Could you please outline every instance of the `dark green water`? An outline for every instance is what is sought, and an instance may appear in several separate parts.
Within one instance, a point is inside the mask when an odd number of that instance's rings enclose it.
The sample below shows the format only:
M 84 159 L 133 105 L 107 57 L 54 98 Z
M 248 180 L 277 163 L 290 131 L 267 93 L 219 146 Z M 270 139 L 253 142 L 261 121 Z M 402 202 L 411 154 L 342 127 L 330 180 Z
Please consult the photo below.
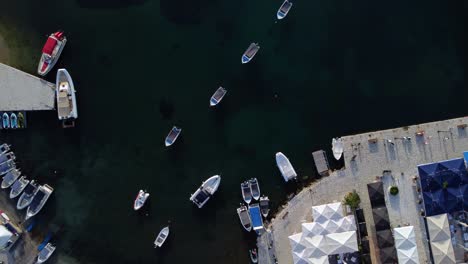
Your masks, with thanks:
M 282 1 L 170 0 L 97 1 L 83 0 L 3 1 L 0 16 L 0 34 L 5 35 L 14 54 L 13 65 L 34 74 L 45 35 L 59 28 L 66 30 L 69 41 L 57 66 L 66 67 L 73 77 L 78 94 L 79 118 L 76 129 L 60 129 L 55 112 L 29 114 L 29 129 L 0 134 L 0 140 L 13 144 L 23 170 L 32 176 L 55 187 L 55 195 L 38 218 L 44 229 L 49 222 L 64 225 L 62 236 L 55 238 L 59 246 L 57 262 L 69 262 L 68 256 L 84 263 L 248 263 L 247 249 L 255 244 L 255 235 L 243 232 L 234 209 L 241 200 L 239 182 L 254 176 L 260 179 L 261 190 L 278 206 L 295 186 L 284 186 L 274 162 L 274 152 L 281 151 L 287 154 L 301 176 L 316 177 L 311 152 L 320 148 L 329 150 L 331 137 L 466 115 L 467 71 L 466 4 L 462 1 L 394 1 L 390 2 L 333 0 L 297 1 L 286 19 L 275 24 L 275 14 Z M 201 210 L 195 208 L 187 199 L 205 178 L 218 173 L 222 175 L 222 183 L 214 198 Z M 133 212 L 132 202 L 140 187 L 151 191 L 150 202 L 142 214 Z M 168 220 L 172 221 L 171 236 L 162 250 L 154 250 L 152 244 L 156 235 Z M 241 54 L 253 40 L 260 43 L 261 50 L 250 64 L 240 65 Z M 164 138 L 174 123 L 183 128 L 181 138 L 169 150 L 163 146 Z M 220 84 L 230 91 L 216 110 L 208 107 L 209 97 Z M 54 81 L 55 71 L 46 78 Z

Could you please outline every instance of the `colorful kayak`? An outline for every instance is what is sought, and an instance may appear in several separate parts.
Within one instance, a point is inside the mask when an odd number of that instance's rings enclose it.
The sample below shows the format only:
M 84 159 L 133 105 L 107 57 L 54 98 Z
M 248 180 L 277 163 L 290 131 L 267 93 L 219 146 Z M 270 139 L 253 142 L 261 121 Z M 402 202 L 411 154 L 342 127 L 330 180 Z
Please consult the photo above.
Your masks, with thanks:
M 10 119 L 7 113 L 3 113 L 2 118 L 2 126 L 5 130 L 6 129 L 10 128 Z
M 15 113 L 11 113 L 10 117 L 11 127 L 13 129 L 17 129 L 18 127 L 18 119 Z

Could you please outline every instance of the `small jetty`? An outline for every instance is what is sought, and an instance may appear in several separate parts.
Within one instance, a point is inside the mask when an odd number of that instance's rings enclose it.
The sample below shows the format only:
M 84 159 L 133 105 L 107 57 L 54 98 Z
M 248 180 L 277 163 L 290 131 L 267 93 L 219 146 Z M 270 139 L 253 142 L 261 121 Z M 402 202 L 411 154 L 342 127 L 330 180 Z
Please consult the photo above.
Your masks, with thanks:
M 312 153 L 315 165 L 320 176 L 328 176 L 330 170 L 328 160 L 326 154 L 326 152 L 322 150 L 319 150 Z

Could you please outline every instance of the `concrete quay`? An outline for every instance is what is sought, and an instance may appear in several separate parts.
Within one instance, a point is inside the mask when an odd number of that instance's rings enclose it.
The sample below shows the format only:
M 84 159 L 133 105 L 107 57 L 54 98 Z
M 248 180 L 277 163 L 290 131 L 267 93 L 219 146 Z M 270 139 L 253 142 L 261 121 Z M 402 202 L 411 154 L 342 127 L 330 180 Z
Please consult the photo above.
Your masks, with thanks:
M 380 179 L 383 183 L 385 191 L 390 185 L 397 185 L 399 189 L 399 195 L 390 197 L 386 191 L 385 198 L 390 220 L 391 228 L 408 225 L 414 225 L 420 263 L 429 263 L 430 259 L 423 219 L 420 215 L 421 205 L 417 204 L 417 194 L 413 177 L 418 175 L 417 165 L 461 157 L 463 152 L 468 150 L 468 117 L 459 118 L 360 134 L 343 137 L 345 169 L 334 172 L 301 191 L 282 208 L 268 226 L 268 231 L 258 238 L 257 243 L 259 255 L 259 263 L 266 264 L 278 263 L 283 264 L 293 263 L 288 236 L 301 232 L 301 223 L 312 221 L 311 206 L 342 200 L 345 194 L 353 190 L 357 192 L 362 200 L 360 206 L 364 211 L 370 243 L 372 263 L 379 263 L 377 243 L 369 197 L 366 184 Z

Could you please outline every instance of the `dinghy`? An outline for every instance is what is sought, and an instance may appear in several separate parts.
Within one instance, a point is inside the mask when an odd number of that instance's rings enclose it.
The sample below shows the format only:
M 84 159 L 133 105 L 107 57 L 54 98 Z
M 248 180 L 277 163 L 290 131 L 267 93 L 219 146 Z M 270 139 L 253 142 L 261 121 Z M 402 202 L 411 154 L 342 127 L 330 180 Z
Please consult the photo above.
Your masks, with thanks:
M 36 215 L 43 207 L 49 198 L 52 193 L 54 189 L 50 186 L 46 184 L 43 185 L 39 187 L 39 191 L 37 193 L 34 197 L 30 205 L 28 206 L 26 216 L 26 220 Z
M 13 129 L 17 129 L 18 127 L 18 119 L 15 113 L 11 113 L 10 117 L 11 127 Z
M 0 164 L 0 176 L 1 176 L 7 173 L 13 169 L 16 168 L 16 165 L 14 161 L 13 160 L 9 160 Z
M 244 181 L 246 182 L 241 183 L 241 188 L 242 196 L 245 202 L 248 204 L 250 203 L 252 199 L 252 195 L 250 186 L 248 181 Z
M 292 6 L 293 5 L 291 1 L 287 0 L 285 0 L 277 12 L 277 19 L 281 20 L 282 19 L 287 15 Z
M 42 53 L 38 67 L 38 74 L 42 76 L 46 75 L 54 66 L 60 56 L 65 45 L 67 40 L 65 36 L 63 31 L 57 31 L 49 36 L 42 50 Z
M 202 182 L 202 184 L 197 190 L 194 194 L 191 195 L 190 200 L 200 208 L 202 208 L 211 197 L 217 190 L 220 184 L 221 178 L 219 175 L 215 175 L 206 180 L 207 181 Z
M 220 103 L 223 98 L 227 92 L 227 90 L 222 87 L 219 87 L 212 96 L 210 100 L 210 106 L 215 106 Z
M 12 169 L 4 176 L 1 184 L 1 188 L 4 189 L 8 188 L 21 176 L 21 172 L 17 169 Z
M 165 226 L 160 232 L 154 242 L 154 247 L 161 247 L 166 240 L 169 234 L 169 226 Z
M 283 153 L 279 152 L 277 153 L 276 154 L 276 160 L 277 166 L 279 169 L 285 181 L 287 182 L 292 179 L 294 179 L 298 176 L 297 175 L 289 160 Z
M 0 164 L 5 162 L 9 160 L 15 160 L 16 158 L 13 152 L 7 152 L 9 153 L 5 153 L 1 155 L 0 156 Z
M 242 64 L 244 64 L 250 62 L 256 54 L 260 48 L 261 47 L 257 44 L 259 43 L 251 43 L 247 49 L 242 56 L 242 60 L 241 58 Z
M 37 256 L 37 261 L 36 263 L 38 264 L 46 262 L 54 252 L 55 250 L 57 248 L 50 243 L 48 243 L 39 253 L 38 258 Z
M 134 210 L 136 211 L 142 208 L 145 203 L 147 199 L 150 195 L 148 192 L 141 190 L 140 190 L 135 200 L 134 201 Z
M 333 156 L 334 156 L 336 160 L 339 160 L 341 158 L 343 151 L 344 145 L 343 147 L 343 142 L 341 138 L 333 138 L 332 141 L 332 146 Z
M 25 177 L 27 176 L 21 176 L 21 178 L 16 181 L 12 186 L 10 192 L 10 196 L 9 194 L 10 199 L 13 199 L 17 197 L 26 187 L 29 183 L 30 181 Z
M 238 209 L 237 207 L 237 212 L 241 223 L 245 230 L 249 232 L 252 230 L 252 225 L 250 217 L 247 206 L 241 204 L 241 205 Z
M 250 258 L 253 264 L 254 263 L 258 263 L 258 260 L 257 249 L 253 248 L 255 249 L 249 250 L 249 252 Z
M 3 113 L 2 118 L 2 125 L 4 129 L 6 129 L 10 128 L 10 119 L 7 113 Z
M 260 197 L 259 206 L 260 204 L 260 210 L 264 218 L 265 216 L 265 219 L 268 215 L 270 209 L 269 208 L 269 200 L 268 196 L 264 196 Z
M 165 140 L 165 145 L 166 147 L 170 146 L 176 141 L 178 137 L 181 132 L 181 129 L 175 126 L 171 129 L 171 130 L 167 136 Z
M 260 197 L 260 190 L 257 178 L 253 178 L 249 180 L 249 183 L 253 199 L 258 200 Z
M 30 205 L 33 199 L 37 193 L 38 191 L 38 186 L 37 184 L 33 179 L 26 187 L 24 191 L 21 195 L 17 203 L 17 209 L 20 210 L 25 208 Z

